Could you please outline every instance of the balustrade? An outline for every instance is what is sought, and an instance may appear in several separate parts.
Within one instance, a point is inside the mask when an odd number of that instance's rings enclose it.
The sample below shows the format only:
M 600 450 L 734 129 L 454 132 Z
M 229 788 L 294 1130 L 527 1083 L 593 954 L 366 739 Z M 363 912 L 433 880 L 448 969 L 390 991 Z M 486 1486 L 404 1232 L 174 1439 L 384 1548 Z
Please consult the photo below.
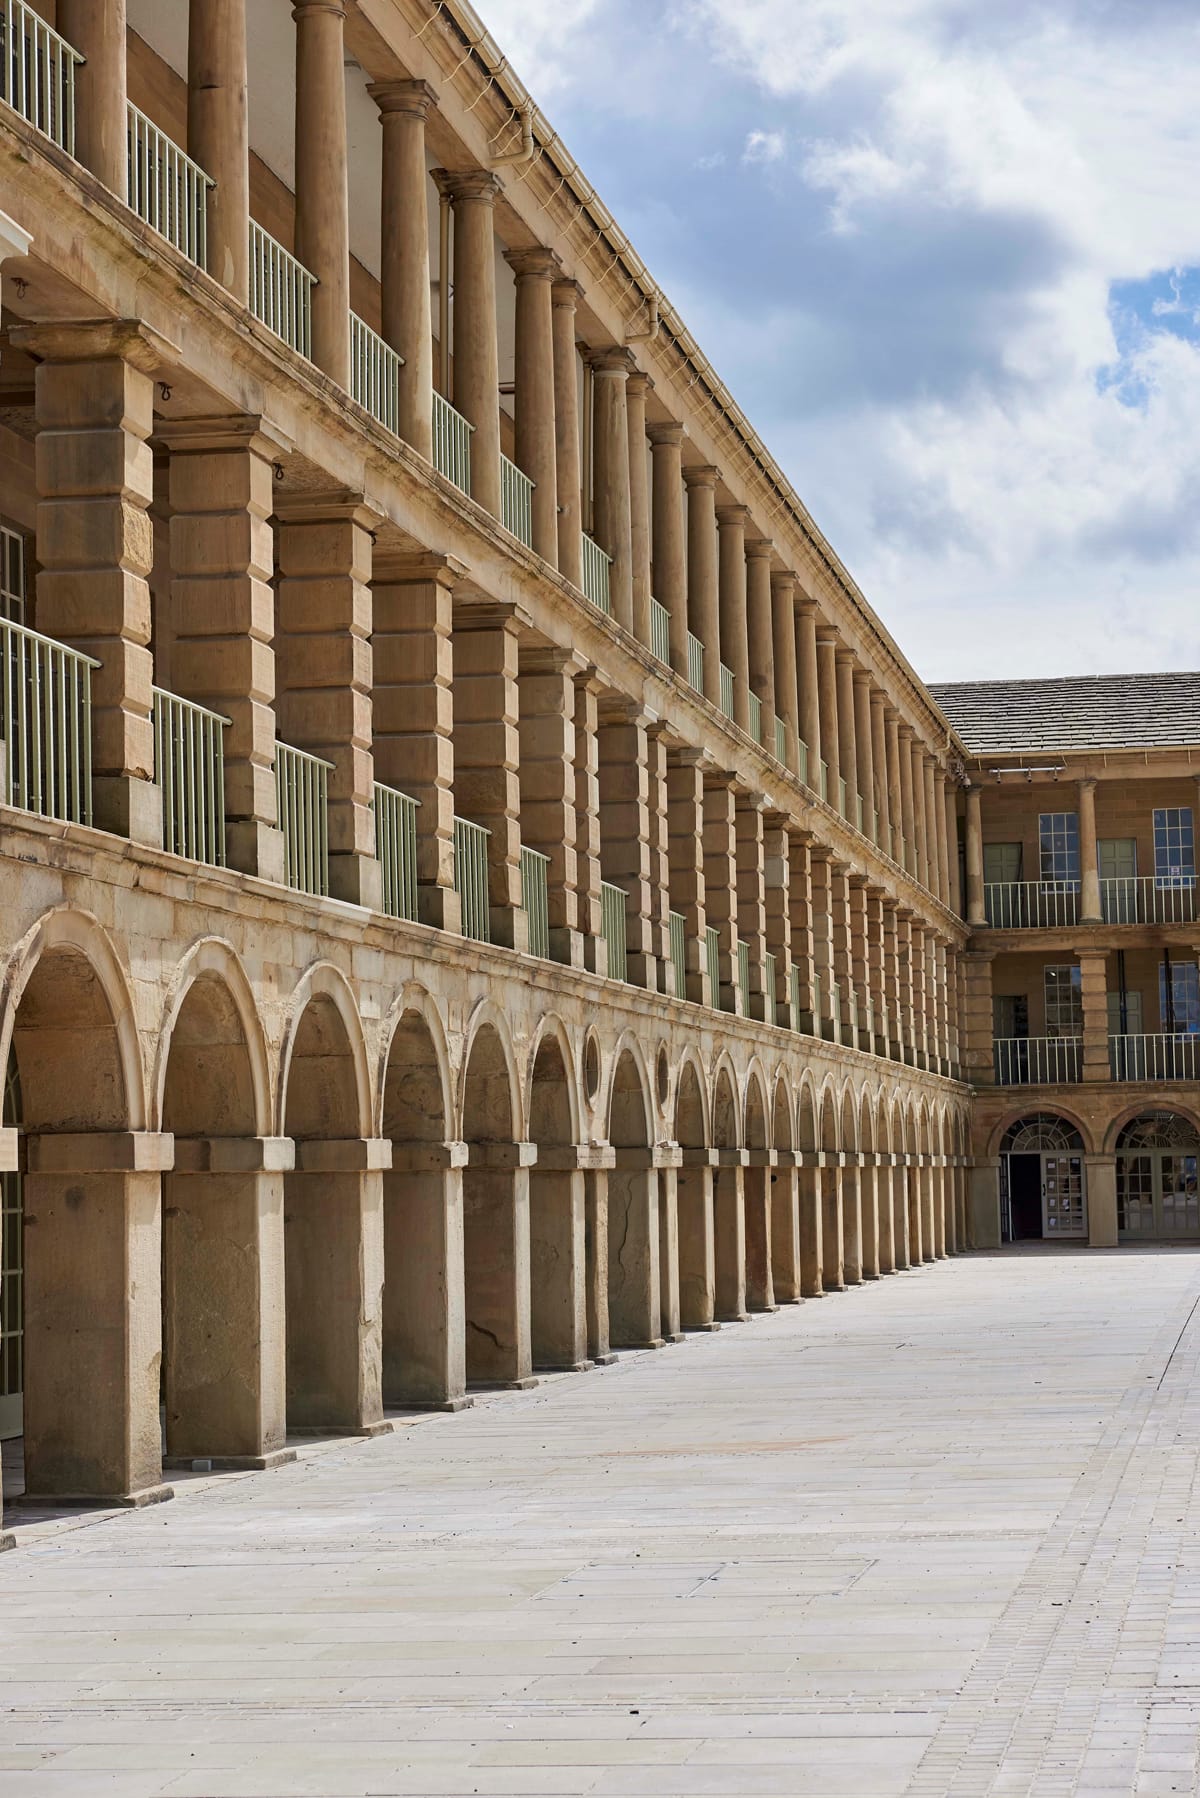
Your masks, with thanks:
M 155 777 L 163 798 L 163 847 L 167 852 L 214 866 L 225 866 L 224 733 L 231 721 L 214 711 L 156 687 L 152 689 L 155 748 Z
M 399 378 L 404 359 L 356 314 L 351 313 L 351 397 L 389 431 L 399 436 Z
M 251 220 L 250 229 L 249 297 L 252 314 L 279 338 L 307 359 L 311 359 L 312 331 L 312 291 L 315 283 L 312 274 L 259 225 Z
M 454 878 L 461 905 L 461 924 L 463 936 L 476 941 L 490 942 L 490 915 L 488 885 L 488 840 L 491 834 L 486 828 L 457 816 L 454 820 Z
M 522 884 L 522 900 L 528 923 L 528 947 L 530 955 L 547 960 L 550 954 L 548 884 L 549 856 L 522 845 L 520 856 Z
M 609 977 L 623 981 L 627 980 L 626 894 L 623 889 L 611 883 L 601 882 L 601 890 L 603 931 L 607 947 Z
M 533 482 L 508 457 L 501 455 L 501 522 L 508 531 L 527 547 L 533 547 L 532 510 Z
M 127 202 L 141 219 L 199 267 L 207 269 L 207 197 L 214 184 L 203 169 L 137 108 L 128 104 L 128 128 Z
M 435 391 L 432 396 L 433 462 L 436 469 L 468 496 L 471 492 L 471 434 L 474 428 L 443 396 Z
M 994 1066 L 996 1083 L 1002 1086 L 1052 1084 L 1078 1082 L 1082 1079 L 1083 1039 L 1076 1037 L 996 1039 L 994 1043 Z
M 91 726 L 91 671 L 101 665 L 97 661 L 10 620 L 0 620 L 0 729 L 5 749 L 4 803 L 63 822 L 92 823 Z
M 383 911 L 391 917 L 411 921 L 418 919 L 417 860 L 417 810 L 420 802 L 404 793 L 376 781 L 374 788 L 374 808 L 377 855 L 381 866 Z
M 22 0 L 3 0 L 0 12 L 0 97 L 30 124 L 73 157 L 75 152 L 76 70 L 84 58 Z
M 332 764 L 307 752 L 277 741 L 275 759 L 278 817 L 284 843 L 285 884 L 294 889 L 317 897 L 329 895 L 328 778 Z

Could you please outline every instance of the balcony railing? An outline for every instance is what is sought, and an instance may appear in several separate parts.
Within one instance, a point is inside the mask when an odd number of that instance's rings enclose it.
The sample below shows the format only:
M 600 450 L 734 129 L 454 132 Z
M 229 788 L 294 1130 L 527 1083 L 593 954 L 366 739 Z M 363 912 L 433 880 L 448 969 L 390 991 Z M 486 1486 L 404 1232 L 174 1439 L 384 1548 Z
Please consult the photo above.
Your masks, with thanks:
M 787 759 L 787 728 L 785 720 L 775 715 L 773 721 L 773 751 L 776 759 L 786 765 Z
M 386 915 L 399 919 L 418 921 L 417 858 L 417 812 L 420 802 L 405 793 L 377 782 L 374 787 L 374 809 L 377 853 L 382 873 L 382 906 Z
M 797 738 L 797 745 L 798 760 L 797 765 L 799 779 L 805 786 L 809 786 L 809 768 L 810 762 L 808 745 L 804 740 Z
M 705 959 L 710 991 L 710 1003 L 713 1008 L 720 1008 L 720 936 L 716 927 L 708 926 L 705 933 Z
M 523 906 L 527 917 L 529 954 L 542 959 L 549 959 L 550 948 L 549 937 L 548 876 L 549 856 L 522 845 L 520 855 Z
M 461 927 L 464 938 L 490 943 L 490 921 L 488 867 L 488 841 L 490 833 L 486 828 L 457 816 L 454 820 L 454 879 L 461 906 Z
M 695 691 L 703 693 L 704 681 L 704 644 L 689 630 L 688 635 L 688 681 Z
M 1194 923 L 1199 918 L 1195 876 L 1180 875 L 1130 878 L 1107 878 L 1100 881 L 1101 911 L 1106 923 Z
M 1000 883 L 986 883 L 984 887 L 985 914 L 990 926 L 1001 929 L 1044 928 L 1078 923 L 1079 913 L 1079 888 L 1076 880 Z
M 24 622 L 27 591 L 27 576 L 25 542 L 24 536 L 0 524 L 0 619 L 20 624 Z
M 765 1021 L 773 1026 L 776 1022 L 776 956 L 770 952 L 764 952 L 764 982 L 765 986 L 764 999 Z
M 200 268 L 207 268 L 207 197 L 214 184 L 200 166 L 189 157 L 145 115 L 129 103 L 127 130 L 127 202 L 142 220 Z
M 670 612 L 652 597 L 650 615 L 650 645 L 652 653 L 665 664 L 670 665 Z
M 719 679 L 720 709 L 726 718 L 732 720 L 734 713 L 734 677 L 733 670 L 724 664 L 720 664 L 719 673 Z
M 84 58 L 21 0 L 0 0 L 0 98 L 42 133 L 73 157 L 75 150 L 75 71 Z
M 586 598 L 602 612 L 611 615 L 610 573 L 611 559 L 585 531 L 582 535 L 582 590 Z
M 512 535 L 529 548 L 533 547 L 532 516 L 532 499 L 534 484 L 522 470 L 506 456 L 501 455 L 501 523 Z
M 230 721 L 218 713 L 154 686 L 152 690 L 155 746 L 155 779 L 161 790 L 163 810 L 163 847 L 166 852 L 221 868 L 225 863 L 224 732 Z
M 790 970 L 790 989 L 791 1027 L 793 1031 L 799 1032 L 801 1027 L 801 1010 L 800 969 L 793 964 Z
M 763 732 L 763 715 L 761 697 L 752 691 L 748 694 L 749 732 L 754 741 L 762 745 L 764 741 Z
M 854 797 L 854 815 L 853 820 L 860 833 L 865 833 L 865 812 L 864 801 L 861 795 L 856 793 Z
M 1195 1081 L 1200 1079 L 1200 1035 L 1175 1033 L 1154 1035 L 1113 1035 L 1109 1037 L 1110 1064 L 1113 1079 L 1121 1081 L 1165 1081 L 1178 1080 Z
M 305 358 L 311 359 L 311 296 L 315 281 L 311 273 L 259 225 L 251 220 L 249 282 L 251 311 L 268 329 Z
M 399 371 L 403 364 L 400 355 L 353 311 L 350 316 L 351 340 L 351 398 L 394 435 L 399 435 Z
M 838 810 L 841 816 L 849 821 L 850 815 L 848 808 L 848 787 L 846 779 L 839 776 L 838 783 Z
M 1052 1084 L 1078 1082 L 1082 1077 L 1082 1038 L 1057 1037 L 1053 1038 L 1032 1038 L 998 1039 L 994 1042 L 995 1081 L 1002 1086 Z
M 99 662 L 14 622 L 0 620 L 0 731 L 5 749 L 4 804 L 62 821 L 90 824 L 92 819 L 91 730 L 91 672 Z
M 625 981 L 628 977 L 626 925 L 626 892 L 619 887 L 607 882 L 601 882 L 602 922 L 608 957 L 608 973 L 610 978 Z
M 743 1016 L 750 1016 L 750 946 L 748 942 L 738 938 L 737 943 L 737 976 Z
M 823 759 L 819 761 L 818 774 L 818 789 L 819 796 L 823 801 L 828 802 L 829 784 L 829 770 L 828 763 Z
M 474 427 L 436 390 L 433 394 L 433 460 L 435 468 L 468 496 L 471 492 L 471 435 Z
M 674 970 L 675 988 L 675 996 L 679 999 L 686 999 L 686 920 L 683 914 L 671 911 L 668 916 L 668 933 L 670 960 Z
M 315 896 L 328 896 L 329 884 L 328 810 L 328 777 L 333 765 L 305 751 L 277 742 L 275 760 L 278 814 L 284 841 L 285 883 L 292 888 Z

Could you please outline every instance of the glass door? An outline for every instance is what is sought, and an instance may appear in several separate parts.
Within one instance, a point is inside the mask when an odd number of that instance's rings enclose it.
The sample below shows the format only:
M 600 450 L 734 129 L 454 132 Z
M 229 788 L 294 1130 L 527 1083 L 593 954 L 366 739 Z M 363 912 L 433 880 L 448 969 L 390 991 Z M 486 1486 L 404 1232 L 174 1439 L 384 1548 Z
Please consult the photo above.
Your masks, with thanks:
M 1078 1238 L 1086 1235 L 1083 1159 L 1079 1156 L 1042 1153 L 1042 1184 L 1044 1233 L 1047 1239 Z
M 22 1176 L 18 1173 L 0 1174 L 0 1362 L 0 1442 L 22 1434 L 23 1343 L 23 1203 Z M 20 1097 L 15 1060 L 10 1059 L 5 1085 L 2 1116 L 5 1127 L 20 1124 Z

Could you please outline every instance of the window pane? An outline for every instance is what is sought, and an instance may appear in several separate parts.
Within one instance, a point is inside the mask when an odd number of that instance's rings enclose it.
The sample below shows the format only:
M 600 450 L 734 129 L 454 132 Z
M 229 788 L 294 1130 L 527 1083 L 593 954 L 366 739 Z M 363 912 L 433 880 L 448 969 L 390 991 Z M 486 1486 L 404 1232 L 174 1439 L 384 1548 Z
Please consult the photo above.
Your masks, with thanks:
M 1082 1031 L 1081 973 L 1077 964 L 1049 965 L 1044 970 L 1046 1033 L 1051 1037 L 1080 1035 Z
M 1039 820 L 1040 876 L 1043 882 L 1067 883 L 1073 888 L 1078 885 L 1080 870 L 1078 820 L 1076 813 L 1040 814 Z
M 1160 1008 L 1161 1029 L 1165 1033 L 1200 1033 L 1200 968 L 1194 963 L 1173 963 L 1169 969 L 1162 963 L 1159 967 Z
M 1194 822 L 1191 807 L 1154 809 L 1154 828 L 1155 878 L 1159 887 L 1190 885 L 1195 876 Z

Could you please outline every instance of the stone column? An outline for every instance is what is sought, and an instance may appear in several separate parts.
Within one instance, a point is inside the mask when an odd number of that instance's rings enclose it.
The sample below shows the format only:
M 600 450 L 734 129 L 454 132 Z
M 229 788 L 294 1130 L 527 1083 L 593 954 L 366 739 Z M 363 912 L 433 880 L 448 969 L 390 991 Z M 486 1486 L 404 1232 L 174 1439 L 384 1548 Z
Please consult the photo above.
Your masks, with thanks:
M 824 1291 L 823 1273 L 824 1265 L 822 1178 L 819 1154 L 805 1152 L 799 1172 L 799 1212 L 801 1291 L 804 1298 L 821 1297 Z
M 953 876 L 954 871 L 951 866 L 951 839 L 948 824 L 947 801 L 947 775 L 942 768 L 934 766 L 934 788 L 933 823 L 938 847 L 939 883 L 938 897 L 947 908 L 951 908 Z
M 582 578 L 581 556 L 582 522 L 581 499 L 581 439 L 578 388 L 578 359 L 575 342 L 575 316 L 580 287 L 573 280 L 557 280 L 551 290 L 556 438 L 556 492 L 558 511 L 558 570 L 578 589 Z
M 744 1172 L 746 1283 L 746 1308 L 751 1314 L 777 1310 L 773 1287 L 771 1245 L 772 1239 L 772 1170 L 776 1159 L 774 1149 L 752 1149 L 747 1151 L 748 1163 Z
M 899 961 L 899 935 L 898 908 L 895 900 L 885 894 L 882 903 L 882 963 L 888 1027 L 888 1054 L 893 1059 L 902 1060 L 905 1037 L 905 1030 Z
M 872 1000 L 874 1026 L 873 1053 L 884 1058 L 889 1054 L 889 1010 L 885 950 L 885 890 L 880 887 L 869 884 L 866 890 L 868 978 Z
M 688 678 L 687 558 L 681 453 L 683 426 L 671 422 L 651 425 L 649 433 L 652 450 L 653 478 L 653 506 L 652 583 L 654 595 L 670 614 L 669 637 L 671 668 L 684 679 Z
M 644 646 L 650 647 L 651 557 L 651 536 L 647 461 L 646 396 L 652 384 L 647 376 L 635 368 L 631 371 L 626 384 L 630 502 L 631 570 L 633 633 Z
M 433 175 L 441 190 L 451 201 L 454 225 L 453 400 L 456 408 L 474 428 L 471 439 L 471 495 L 496 519 L 501 515 L 499 392 L 495 254 L 493 221 L 494 201 L 502 185 L 491 171 L 471 169 L 458 171 L 436 170 Z
M 425 460 L 432 461 L 433 366 L 425 122 L 430 108 L 438 102 L 431 85 L 416 79 L 376 82 L 368 90 L 380 110 L 382 133 L 381 284 L 381 336 L 403 359 L 398 375 L 399 433 Z
M 188 9 L 188 86 L 187 151 L 216 184 L 208 193 L 206 219 L 208 270 L 244 305 L 248 303 L 249 173 L 245 0 L 193 0 Z M 92 6 L 89 10 L 105 14 L 111 9 Z
M 870 975 L 868 897 L 866 876 L 853 872 L 848 878 L 849 919 L 850 923 L 850 975 L 856 1002 L 857 1033 L 855 1046 L 868 1053 L 872 1052 L 875 1027 Z
M 981 788 L 973 783 L 966 790 L 965 847 L 967 902 L 967 924 L 973 928 L 986 927 L 987 920 L 985 908 L 984 867 L 981 816 Z
M 720 660 L 731 669 L 733 677 L 733 722 L 744 731 L 749 731 L 748 633 L 747 626 L 747 577 L 745 538 L 749 512 L 744 505 L 719 506 L 716 513 L 719 533 L 719 618 Z
M 897 1236 L 894 1213 L 892 1154 L 884 1152 L 878 1155 L 875 1170 L 876 1204 L 879 1223 L 879 1271 L 881 1276 L 898 1271 Z
M 805 600 L 797 609 L 796 618 L 800 720 L 800 736 L 805 745 L 806 784 L 813 791 L 819 791 L 819 766 L 822 736 L 819 700 L 819 655 L 817 643 L 817 614 L 815 605 Z
M 385 1406 L 456 1411 L 472 1402 L 466 1398 L 463 1173 L 469 1150 L 464 1142 L 393 1142 L 391 1169 L 383 1174 L 385 1284 L 383 1298 L 382 1353 L 383 1399 Z
M 688 628 L 703 646 L 703 694 L 715 707 L 720 705 L 720 669 L 721 655 L 715 488 L 718 471 L 714 466 L 685 466 L 683 473 L 688 492 L 687 523 L 688 560 L 687 597 Z
M 962 884 L 960 868 L 956 789 L 954 781 L 948 776 L 944 779 L 943 801 L 945 820 L 947 903 L 957 917 L 963 916 Z
M 1088 1246 L 1094 1248 L 1116 1248 L 1119 1242 L 1115 1155 L 1096 1154 L 1085 1156 L 1085 1173 L 1088 1227 Z
M 918 869 L 916 812 L 913 773 L 913 755 L 916 747 L 912 732 L 907 725 L 900 724 L 898 734 L 898 751 L 901 827 L 903 846 L 902 864 L 909 873 L 916 875 Z
M 530 1168 L 537 1160 L 537 1146 L 526 1142 L 469 1143 L 468 1160 L 463 1176 L 465 1257 L 465 1299 L 468 1384 L 521 1390 L 533 1385 L 530 1267 Z
M 278 1138 L 181 1138 L 176 1141 L 173 1170 L 163 1174 L 163 1241 L 164 1397 L 167 1454 L 174 1463 L 210 1458 L 220 1466 L 265 1467 L 295 1458 L 285 1446 L 284 1181 L 296 1158 L 292 1141 Z
M 799 704 L 795 604 L 796 578 L 790 571 L 771 575 L 772 653 L 775 682 L 775 708 L 785 725 L 785 764 L 793 773 L 798 771 L 796 738 L 799 734 Z M 773 754 L 775 749 L 773 727 L 769 746 Z
M 418 920 L 457 935 L 461 929 L 461 906 L 454 882 L 454 706 L 452 690 L 453 585 L 463 572 L 462 565 L 437 556 L 400 556 L 375 549 L 373 567 L 372 610 L 374 768 L 378 780 L 416 800 Z
M 862 832 L 872 843 L 876 841 L 874 822 L 875 794 L 870 676 L 863 670 L 856 669 L 853 676 L 853 690 L 855 722 L 856 768 L 858 792 L 862 800 Z
M 660 1282 L 660 1333 L 665 1343 L 675 1343 L 684 1340 L 680 1319 L 680 1291 L 678 1181 L 682 1151 L 675 1145 L 658 1145 L 655 1151 L 658 1179 L 659 1268 Z
M 284 878 L 284 848 L 277 818 L 275 763 L 274 543 L 271 516 L 274 507 L 273 446 L 258 416 L 235 416 L 181 420 L 162 434 L 169 454 L 171 679 L 173 691 L 230 719 L 224 742 L 227 861 L 231 867 L 278 882 Z
M 534 484 L 531 502 L 533 549 L 555 568 L 558 564 L 557 446 L 556 437 L 552 285 L 562 269 L 559 257 L 549 250 L 538 248 L 505 252 L 516 278 L 515 313 L 515 462 Z
M 575 837 L 579 926 L 583 936 L 584 965 L 594 973 L 607 974 L 607 949 L 603 931 L 601 885 L 601 853 L 598 762 L 598 716 L 600 685 L 594 669 L 588 669 L 575 677 Z
M 767 994 L 765 988 L 766 918 L 765 888 L 764 797 L 756 794 L 738 793 L 735 804 L 735 822 L 737 838 L 737 932 L 739 941 L 747 943 L 749 951 L 749 1016 L 762 1020 L 767 1017 Z
M 759 697 L 761 708 L 761 744 L 774 756 L 774 721 L 777 709 L 775 672 L 771 560 L 774 546 L 769 539 L 753 539 L 746 543 L 747 571 L 747 621 L 750 688 Z
M 529 642 L 521 647 L 519 662 L 519 743 L 520 831 L 522 844 L 547 856 L 549 934 L 551 958 L 574 968 L 583 966 L 583 941 L 579 919 L 576 843 L 576 783 L 575 680 L 581 669 L 579 657 L 571 650 Z
M 9 341 L 36 358 L 37 614 L 38 630 L 98 660 L 91 679 L 92 754 L 94 822 L 102 828 L 158 848 L 162 841 L 161 795 L 156 785 L 152 702 L 151 605 L 152 529 L 147 512 L 153 496 L 153 463 L 147 440 L 153 428 L 153 373 L 170 347 L 137 320 L 14 326 Z
M 617 1360 L 610 1347 L 608 1296 L 608 1171 L 616 1159 L 612 1149 L 605 1149 L 603 1166 L 599 1161 L 601 1150 L 594 1151 L 598 1163 L 585 1169 L 585 1274 L 588 1359 L 595 1365 L 607 1365 Z
M 822 1224 L 822 1284 L 824 1292 L 843 1291 L 846 1285 L 845 1248 L 841 1156 L 836 1151 L 824 1152 L 820 1183 Z
M 744 1321 L 747 1315 L 746 1289 L 745 1171 L 748 1153 L 745 1149 L 719 1149 L 714 1177 L 714 1221 L 716 1284 L 715 1315 L 720 1322 Z
M 292 9 L 296 25 L 295 100 L 295 254 L 315 278 L 312 299 L 312 356 L 315 364 L 346 390 L 350 383 L 348 151 L 346 117 L 344 29 L 345 9 L 339 0 L 297 0 Z
M 830 860 L 830 897 L 832 976 L 837 995 L 837 1008 L 833 1014 L 840 1027 L 835 1037 L 848 1047 L 855 1047 L 857 1040 L 857 1005 L 852 974 L 849 869 L 847 864 Z
M 928 889 L 935 898 L 943 899 L 942 845 L 944 810 L 938 803 L 935 779 L 935 763 L 926 753 L 923 757 L 923 826 L 927 843 Z
M 891 823 L 888 783 L 886 737 L 885 696 L 879 689 L 870 688 L 870 720 L 875 804 L 879 819 L 877 845 L 884 854 L 892 856 Z
M 734 784 L 729 776 L 707 767 L 704 771 L 704 833 L 705 913 L 707 926 L 717 932 L 719 992 L 709 994 L 712 1006 L 740 1016 L 742 1009 L 737 973 L 737 850 Z
M 1085 925 L 1103 922 L 1100 896 L 1095 798 L 1096 781 L 1095 777 L 1085 777 L 1078 782 L 1078 811 L 1081 879 L 1080 904 L 1080 922 Z
M 824 792 L 821 791 L 820 770 L 814 770 L 810 783 L 836 812 L 840 810 L 839 799 L 840 760 L 839 749 L 839 709 L 837 684 L 837 637 L 833 631 L 827 628 L 817 631 L 818 688 L 820 740 L 818 754 L 826 766 Z
M 621 888 L 626 895 L 625 911 L 628 979 L 632 984 L 656 991 L 658 968 L 651 918 L 649 787 L 647 745 L 648 718 L 635 703 L 611 694 L 601 697 L 598 764 L 601 860 L 603 879 Z
M 764 838 L 765 914 L 766 949 L 775 959 L 774 1012 L 776 1024 L 792 1028 L 790 1001 L 790 970 L 792 955 L 791 917 L 791 874 L 788 814 L 768 809 L 763 816 Z
M 332 763 L 328 779 L 328 826 L 330 889 L 332 896 L 379 910 L 382 895 L 380 867 L 375 854 L 371 619 L 372 529 L 379 517 L 356 495 L 336 494 L 277 498 L 277 723 L 281 741 Z
M 633 601 L 632 529 L 627 382 L 635 367 L 630 351 L 618 346 L 592 353 L 591 361 L 594 383 L 594 471 L 593 508 L 596 540 L 611 559 L 609 576 L 612 611 L 617 622 L 632 633 L 634 626 Z
M 903 765 L 906 758 L 901 752 L 899 715 L 885 703 L 886 759 L 887 797 L 892 839 L 891 852 L 893 858 L 901 867 L 908 868 L 907 839 L 905 835 L 906 819 L 903 807 Z
M 840 804 L 840 788 L 831 797 L 831 802 L 851 824 L 856 821 L 857 750 L 854 691 L 854 658 L 849 650 L 839 650 L 836 657 L 839 763 L 840 773 L 846 784 L 845 806 Z
M 106 1498 L 144 1503 L 172 1495 L 161 1484 L 160 1368 L 161 1356 L 161 1176 L 174 1160 L 172 1136 L 121 1132 L 27 1137 L 29 1162 L 24 1184 L 26 1315 L 38 1333 L 35 1351 L 27 1355 L 24 1392 L 24 1462 L 27 1501 Z
M 586 1234 L 585 1174 L 579 1163 L 586 1149 L 539 1145 L 537 1165 L 530 1171 L 530 1266 L 532 1362 L 535 1368 L 583 1372 L 591 1365 L 587 1352 Z
M 799 1194 L 799 1173 L 795 1151 L 788 1149 L 776 1151 L 776 1170 L 773 1175 L 770 1195 L 771 1267 L 774 1302 L 781 1305 L 800 1302 L 802 1294 L 802 1262 L 800 1245 Z
M 919 740 L 913 735 L 909 744 L 911 767 L 913 818 L 913 872 L 919 884 L 928 889 L 930 882 L 928 821 L 926 814 L 926 800 L 924 774 L 924 752 Z
M 846 1150 L 841 1157 L 841 1207 L 843 1238 L 842 1251 L 843 1282 L 847 1287 L 860 1284 L 863 1279 L 861 1172 L 856 1150 Z
M 80 162 L 123 201 L 126 195 L 127 171 L 127 0 L 57 0 L 57 29 L 85 60 L 76 70 L 76 121 L 75 152 Z
M 1107 953 L 1103 951 L 1097 953 L 1078 953 L 1081 978 L 1081 994 L 1083 1019 L 1082 1072 L 1084 1082 L 1107 1082 L 1110 1078 L 1110 1061 L 1108 1037 L 1107 980 Z
M 609 1175 L 609 1263 L 608 1292 L 610 1337 L 613 1347 L 640 1348 L 661 1346 L 661 1288 L 658 1198 L 658 1172 L 653 1163 L 653 1152 L 645 1147 L 616 1148 L 616 1165 Z
M 820 1007 L 815 978 L 814 951 L 814 925 L 810 841 L 806 834 L 791 829 L 788 834 L 790 937 L 790 958 L 797 972 L 798 1003 L 795 1027 L 804 1034 L 819 1036 L 821 1032 Z
M 702 1147 L 682 1149 L 682 1163 L 677 1176 L 677 1196 L 680 1324 L 683 1330 L 711 1331 L 715 1326 L 715 1257 L 713 1175 L 712 1166 L 716 1152 Z
M 705 949 L 706 918 L 704 839 L 704 768 L 707 758 L 704 751 L 689 749 L 671 749 L 667 765 L 668 815 L 671 908 L 684 917 L 686 992 L 677 996 L 704 1006 L 716 1003 L 709 992 Z
M 655 986 L 658 991 L 682 998 L 685 994 L 675 994 L 674 969 L 670 948 L 669 924 L 670 902 L 670 837 L 667 763 L 668 749 L 665 727 L 658 721 L 648 721 L 645 736 L 647 795 L 649 873 L 649 914 L 651 950 L 656 966 Z M 667 1186 L 672 1184 L 660 1179 L 660 1211 L 665 1214 L 667 1207 Z M 660 1176 L 666 1172 L 665 1164 L 660 1167 Z
M 528 947 L 527 920 L 523 905 L 520 870 L 519 709 L 518 675 L 520 631 L 524 620 L 512 606 L 472 604 L 455 609 L 453 639 L 453 689 L 455 809 L 458 815 L 487 829 L 491 941 L 523 951 Z
M 830 851 L 814 843 L 809 855 L 815 998 L 818 1002 L 814 1012 L 814 1033 L 828 1040 L 837 1040 L 835 1025 L 836 979 L 834 952 L 834 874 Z
M 379 1139 L 307 1139 L 296 1142 L 296 1170 L 285 1175 L 287 1316 L 295 1326 L 287 1330 L 287 1411 L 289 1430 L 305 1433 L 375 1433 L 382 1422 L 382 1319 L 384 1262 L 383 1172 L 391 1163 L 391 1142 Z

